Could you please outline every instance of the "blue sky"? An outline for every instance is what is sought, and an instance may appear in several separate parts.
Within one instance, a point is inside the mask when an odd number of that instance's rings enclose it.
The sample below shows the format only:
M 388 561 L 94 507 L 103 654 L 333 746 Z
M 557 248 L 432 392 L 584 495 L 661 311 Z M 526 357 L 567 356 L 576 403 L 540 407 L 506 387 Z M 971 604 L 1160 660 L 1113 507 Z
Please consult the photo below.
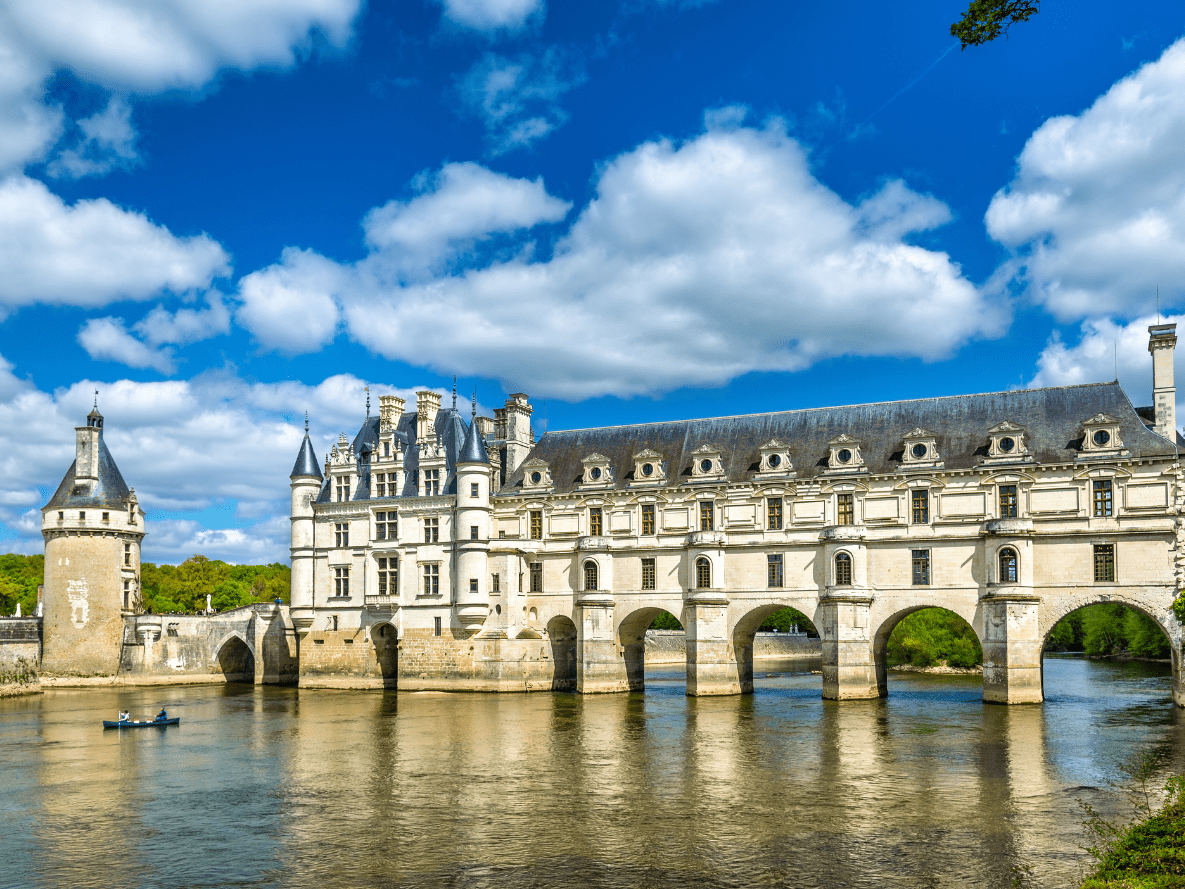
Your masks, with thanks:
M 1146 327 L 1157 308 L 1172 320 L 1185 299 L 1185 16 L 1180 3 L 1045 0 L 1038 15 L 995 44 L 961 51 L 948 32 L 966 0 L 902 4 L 623 0 L 576 4 L 542 0 L 286 0 L 210 4 L 189 0 L 8 0 L 0 10 L 0 551 L 40 552 L 39 509 L 72 460 L 73 432 L 98 388 L 111 450 L 150 514 L 145 558 L 176 562 L 196 552 L 240 562 L 287 558 L 287 478 L 308 409 L 319 454 L 365 416 L 365 395 L 458 385 L 488 411 L 513 390 L 532 394 L 537 431 L 1092 381 L 1119 376 L 1136 404 L 1151 402 Z

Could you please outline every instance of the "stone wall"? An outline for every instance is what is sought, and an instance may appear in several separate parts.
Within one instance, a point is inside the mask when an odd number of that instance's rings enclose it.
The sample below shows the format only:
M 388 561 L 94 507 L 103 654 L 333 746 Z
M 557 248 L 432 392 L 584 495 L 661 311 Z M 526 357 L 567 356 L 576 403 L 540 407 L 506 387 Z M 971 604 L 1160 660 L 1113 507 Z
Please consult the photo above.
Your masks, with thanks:
M 52 675 L 85 677 L 115 675 L 119 669 L 123 631 L 121 566 L 124 540 L 114 533 L 87 532 L 86 536 L 77 535 L 52 537 L 46 541 L 45 565 L 43 673 Z
M 753 658 L 758 659 L 781 659 L 812 658 L 821 656 L 821 639 L 810 638 L 805 634 L 775 633 L 760 632 L 754 635 Z M 683 631 L 650 630 L 646 631 L 645 655 L 647 664 L 674 663 L 684 663 L 686 659 L 686 639 Z
M 36 693 L 42 690 L 37 671 L 40 664 L 42 618 L 0 618 L 0 697 Z

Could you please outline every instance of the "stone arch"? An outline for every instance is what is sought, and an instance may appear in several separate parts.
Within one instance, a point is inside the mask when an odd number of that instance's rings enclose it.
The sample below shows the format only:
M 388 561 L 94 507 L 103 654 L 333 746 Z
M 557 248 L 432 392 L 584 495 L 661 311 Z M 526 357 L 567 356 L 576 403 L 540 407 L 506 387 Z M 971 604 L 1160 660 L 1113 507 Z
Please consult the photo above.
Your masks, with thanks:
M 547 635 L 551 648 L 551 656 L 553 663 L 552 690 L 561 691 L 575 691 L 577 686 L 577 640 L 578 634 L 575 622 L 566 614 L 558 614 L 550 619 L 546 626 Z
M 628 613 L 617 623 L 617 641 L 624 661 L 627 683 L 630 691 L 643 691 L 645 687 L 645 651 L 646 631 L 658 616 L 663 613 L 671 613 L 686 628 L 687 622 L 682 602 L 662 602 L 639 607 Z
M 817 628 L 818 622 L 815 612 L 818 603 L 816 599 L 805 600 L 801 599 L 788 598 L 763 603 L 742 614 L 733 625 L 730 636 L 733 657 L 735 661 L 738 680 L 741 694 L 753 693 L 753 651 L 754 637 L 761 624 L 772 614 L 785 608 L 793 608 L 810 618 Z
M 398 675 L 398 630 L 392 623 L 384 620 L 370 627 L 369 636 L 373 647 L 378 669 L 385 688 L 396 688 Z
M 233 632 L 226 635 L 216 647 L 213 662 L 214 672 L 222 674 L 227 683 L 238 682 L 254 683 L 255 677 L 255 654 L 253 646 L 239 633 Z
M 951 602 L 937 603 L 923 600 L 898 609 L 881 619 L 872 635 L 873 654 L 879 697 L 887 697 L 887 645 L 892 632 L 903 619 L 914 613 L 931 608 L 946 611 L 962 619 L 971 629 L 982 648 L 984 642 L 982 624 L 976 609 L 969 612 L 958 603 Z

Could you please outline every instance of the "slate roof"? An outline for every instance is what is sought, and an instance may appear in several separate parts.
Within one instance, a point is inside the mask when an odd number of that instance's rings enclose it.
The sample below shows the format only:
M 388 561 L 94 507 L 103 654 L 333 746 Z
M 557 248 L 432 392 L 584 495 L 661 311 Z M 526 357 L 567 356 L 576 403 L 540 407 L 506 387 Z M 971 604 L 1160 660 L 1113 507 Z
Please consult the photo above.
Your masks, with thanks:
M 322 473 L 312 446 L 307 429 L 302 445 L 289 478 L 308 477 L 322 478 Z
M 76 461 L 72 463 L 54 494 L 43 509 L 86 508 L 119 508 L 125 506 L 130 495 L 130 491 L 106 445 L 100 432 L 98 439 L 99 458 L 98 463 L 98 481 L 88 493 L 84 495 L 75 491 L 75 475 Z
M 484 439 L 475 421 L 470 423 L 463 446 L 456 462 L 465 463 L 475 463 L 490 464 Z
M 905 436 L 918 427 L 933 431 L 944 470 L 974 468 L 987 453 L 988 429 L 1006 420 L 1024 427 L 1026 446 L 1039 464 L 1073 461 L 1082 443 L 1083 422 L 1102 412 L 1119 419 L 1121 441 L 1133 458 L 1175 456 L 1175 444 L 1148 428 L 1117 382 L 788 411 L 728 417 L 549 432 L 541 437 L 526 459 L 538 458 L 548 463 L 555 493 L 575 491 L 583 470 L 581 459 L 595 452 L 608 456 L 618 487 L 634 480 L 634 455 L 647 448 L 659 453 L 667 465 L 668 486 L 690 481 L 692 452 L 705 444 L 721 449 L 725 483 L 747 482 L 758 472 L 761 445 L 775 438 L 788 445 L 798 479 L 840 475 L 826 472 L 830 441 L 844 434 L 860 441 L 861 454 L 870 474 L 896 472 L 901 466 Z M 524 471 L 521 464 L 499 491 L 503 495 L 521 493 Z

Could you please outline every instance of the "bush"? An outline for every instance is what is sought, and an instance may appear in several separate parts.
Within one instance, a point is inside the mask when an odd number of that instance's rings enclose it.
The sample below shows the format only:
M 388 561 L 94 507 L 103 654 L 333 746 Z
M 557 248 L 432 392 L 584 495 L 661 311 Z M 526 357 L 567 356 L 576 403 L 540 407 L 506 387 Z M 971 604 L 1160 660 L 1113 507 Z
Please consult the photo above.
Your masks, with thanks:
M 887 644 L 887 659 L 890 666 L 902 664 L 923 667 L 945 664 L 952 667 L 971 668 L 982 664 L 982 648 L 972 628 L 960 616 L 940 608 L 926 608 L 909 615 L 898 623 L 892 632 Z

